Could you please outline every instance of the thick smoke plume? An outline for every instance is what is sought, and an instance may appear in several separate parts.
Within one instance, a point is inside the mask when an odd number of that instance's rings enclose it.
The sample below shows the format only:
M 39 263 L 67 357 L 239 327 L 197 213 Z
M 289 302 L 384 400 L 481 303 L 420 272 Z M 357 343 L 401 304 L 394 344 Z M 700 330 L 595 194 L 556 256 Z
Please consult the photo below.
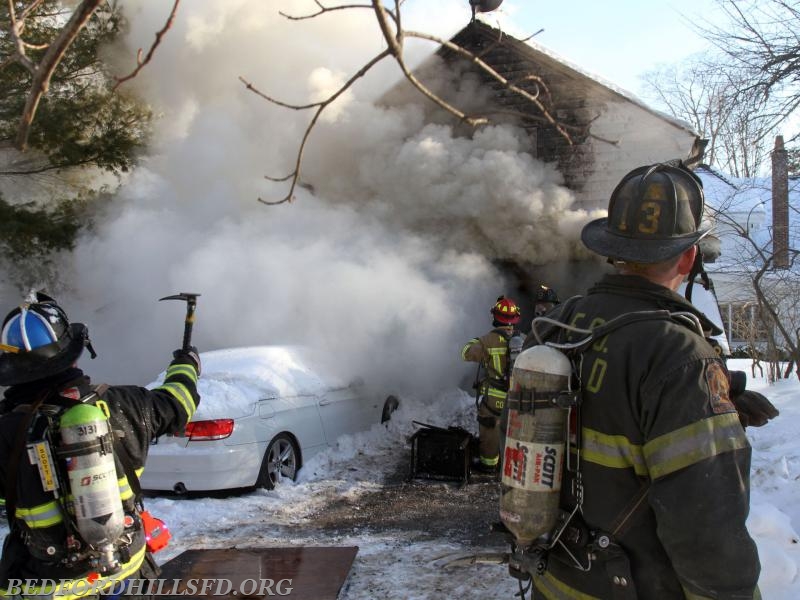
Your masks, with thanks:
M 315 12 L 314 2 L 264 2 L 260 0 L 194 1 L 180 5 L 180 15 L 150 63 L 129 86 L 160 114 L 150 155 L 117 193 L 113 207 L 76 250 L 68 274 L 72 292 L 61 299 L 73 319 L 87 322 L 101 358 L 81 364 L 96 379 L 119 383 L 152 381 L 181 340 L 183 305 L 157 302 L 159 297 L 181 291 L 200 293 L 194 339 L 201 350 L 243 345 L 308 344 L 335 359 L 343 376 L 363 376 L 369 384 L 387 390 L 432 389 L 452 385 L 466 372 L 459 355 L 461 344 L 490 327 L 488 310 L 497 295 L 511 291 L 493 261 L 518 259 L 541 265 L 569 259 L 586 214 L 570 210 L 573 199 L 554 170 L 522 152 L 521 133 L 511 127 L 487 127 L 468 138 L 456 136 L 450 126 L 426 124 L 419 107 L 385 108 L 373 102 L 401 76 L 390 64 L 374 73 L 332 107 L 312 137 L 304 168 L 304 183 L 294 203 L 267 208 L 255 199 L 280 199 L 286 189 L 262 178 L 289 173 L 309 115 L 270 105 L 245 89 L 237 77 L 242 76 L 263 91 L 288 102 L 303 103 L 323 97 L 382 48 L 371 10 L 341 11 L 295 24 L 279 16 L 278 10 L 298 14 Z M 127 2 L 132 30 L 125 47 L 109 50 L 123 73 L 138 47 L 148 47 L 167 14 L 162 2 Z M 437 18 L 416 22 L 412 3 L 407 26 L 448 37 L 469 20 L 466 1 L 439 2 Z

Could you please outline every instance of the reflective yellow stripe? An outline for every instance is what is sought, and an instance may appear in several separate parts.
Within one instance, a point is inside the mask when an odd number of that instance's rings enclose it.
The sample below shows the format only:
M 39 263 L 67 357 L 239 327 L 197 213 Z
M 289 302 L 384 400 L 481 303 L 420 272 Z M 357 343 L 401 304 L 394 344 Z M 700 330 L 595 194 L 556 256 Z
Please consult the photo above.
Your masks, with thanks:
M 485 465 L 492 467 L 496 466 L 498 464 L 499 460 L 499 455 L 491 458 L 483 457 L 485 456 L 480 456 L 480 462 Z
M 685 600 L 714 600 L 710 597 L 706 596 L 692 593 L 684 587 L 682 587 L 684 594 Z
M 190 420 L 196 409 L 196 406 L 190 393 L 186 387 L 183 384 L 175 382 L 169 382 L 155 389 L 162 389 L 169 392 L 183 407 L 187 414 L 187 418 Z
M 144 470 L 144 467 L 140 467 L 140 468 L 135 469 L 135 474 L 136 472 L 137 477 L 141 477 L 142 474 Z
M 658 437 L 645 444 L 643 449 L 652 479 L 660 478 L 699 462 L 723 453 L 747 447 L 748 443 L 736 412 L 713 416 Z
M 693 593 L 683 587 L 683 592 L 686 600 L 713 600 L 710 596 L 706 596 Z M 753 593 L 752 600 L 762 600 L 760 590 L 757 586 Z
M 170 366 L 167 370 L 166 375 L 166 380 L 173 376 L 180 375 L 186 376 L 190 379 L 195 383 L 197 382 L 197 373 L 195 369 L 192 365 L 184 364 Z
M 695 594 L 691 592 L 684 587 L 683 590 L 683 594 L 686 600 L 714 600 L 709 596 L 702 596 L 699 594 Z M 753 600 L 761 600 L 761 591 L 756 585 L 756 588 L 753 592 Z
M 129 482 L 126 476 L 121 477 L 123 478 L 118 479 L 118 485 L 120 493 L 121 500 L 126 500 L 133 497 L 133 493 L 130 487 Z
M 16 508 L 15 515 L 17 519 L 23 520 L 30 529 L 38 529 L 52 526 L 63 521 L 61 511 L 57 502 L 53 501 L 31 508 Z
M 466 360 L 466 354 L 470 347 L 475 343 L 479 341 L 478 338 L 474 338 L 468 342 L 464 345 L 462 349 L 461 354 L 463 360 Z
M 52 598 L 60 600 L 76 600 L 93 592 L 104 590 L 116 582 L 128 579 L 138 571 L 145 557 L 146 548 L 144 544 L 141 549 L 134 554 L 129 562 L 123 564 L 120 571 L 111 576 L 99 577 L 92 584 L 86 577 L 58 584 L 54 589 L 48 586 L 25 588 L 27 593 L 25 597 L 31 597 L 38 596 L 37 600 L 44 598 Z M 7 598 L 19 598 L 19 596 L 9 594 L 8 589 L 0 589 L 0 597 Z
M 644 457 L 642 446 L 633 444 L 623 435 L 609 435 L 584 427 L 582 431 L 582 441 L 581 456 L 583 460 L 606 467 L 624 469 L 633 468 L 638 476 L 648 476 L 648 471 Z
M 505 400 L 507 396 L 507 392 L 506 391 L 491 387 L 488 387 L 486 392 L 488 396 Z
M 506 356 L 506 347 L 500 347 L 498 348 L 489 348 L 488 353 L 492 359 L 493 366 L 494 370 L 498 373 L 502 373 L 504 369 L 502 365 L 501 358 Z
M 535 589 L 547 600 L 602 600 L 602 599 L 579 591 L 567 585 L 554 577 L 548 570 L 543 575 L 534 577 L 533 581 Z

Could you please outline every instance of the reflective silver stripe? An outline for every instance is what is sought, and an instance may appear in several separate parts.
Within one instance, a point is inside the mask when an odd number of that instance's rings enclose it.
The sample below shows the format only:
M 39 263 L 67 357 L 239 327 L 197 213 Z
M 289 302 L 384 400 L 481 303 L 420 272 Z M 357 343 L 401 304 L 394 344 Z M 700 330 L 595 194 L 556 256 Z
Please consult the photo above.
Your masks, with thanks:
M 654 439 L 644 445 L 644 453 L 652 479 L 660 478 L 699 462 L 726 452 L 748 447 L 749 444 L 742 428 L 737 413 L 733 412 L 713 416 L 691 424 Z
M 192 365 L 184 364 L 177 365 L 173 365 L 168 368 L 166 374 L 166 380 L 173 376 L 181 375 L 185 376 L 189 378 L 195 383 L 197 382 L 197 373 L 195 369 Z
M 624 435 L 609 435 L 584 427 L 582 431 L 582 439 L 581 458 L 586 461 L 606 467 L 623 469 L 633 468 L 638 476 L 648 476 L 648 471 L 641 445 L 633 444 Z
M 470 347 L 475 343 L 479 341 L 478 338 L 473 338 L 473 339 L 466 343 L 463 347 L 461 353 L 462 359 L 466 360 L 466 354 Z
M 196 409 L 196 406 L 190 392 L 183 384 L 176 382 L 168 382 L 155 389 L 161 389 L 170 393 L 183 407 L 187 414 L 187 418 L 190 420 Z
M 123 478 L 118 479 L 118 485 L 120 493 L 120 496 L 123 501 L 134 496 L 130 486 L 129 482 L 126 476 L 121 477 Z
M 25 522 L 30 529 L 37 529 L 49 527 L 59 523 L 63 521 L 61 510 L 57 502 L 54 501 L 31 508 L 17 508 L 15 511 L 15 517 Z
M 505 347 L 500 347 L 496 348 L 492 348 L 488 349 L 488 354 L 491 356 L 494 370 L 498 373 L 502 373 L 503 369 L 502 365 L 501 358 L 505 356 L 507 352 Z
M 60 600 L 76 600 L 91 593 L 103 590 L 115 583 L 127 579 L 136 573 L 141 566 L 145 556 L 146 547 L 144 544 L 132 557 L 130 561 L 122 565 L 122 569 L 111 576 L 97 577 L 91 583 L 87 577 L 66 581 L 60 579 L 55 588 L 48 586 L 24 588 L 26 598 L 35 596 L 37 600 L 49 598 Z M 0 589 L 0 598 L 19 599 L 18 595 L 9 593 L 8 589 Z

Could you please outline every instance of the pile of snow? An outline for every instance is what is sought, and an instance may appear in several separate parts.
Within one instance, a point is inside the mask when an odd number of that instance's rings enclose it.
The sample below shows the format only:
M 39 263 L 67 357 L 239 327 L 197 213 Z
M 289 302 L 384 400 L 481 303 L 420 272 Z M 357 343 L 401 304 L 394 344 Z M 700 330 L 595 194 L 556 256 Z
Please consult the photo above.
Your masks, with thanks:
M 758 546 L 762 567 L 760 586 L 764 600 L 794 600 L 800 596 L 800 537 L 797 532 L 800 527 L 800 507 L 797 502 L 800 485 L 800 450 L 796 425 L 800 416 L 800 385 L 795 375 L 770 385 L 758 370 L 753 378 L 750 359 L 730 360 L 731 368 L 746 371 L 749 379 L 748 388 L 762 392 L 780 409 L 781 415 L 762 428 L 748 428 L 747 433 L 753 447 L 753 459 L 751 471 L 751 510 L 747 525 Z
M 426 522 L 419 522 L 419 532 L 357 530 L 344 534 L 320 531 L 308 526 L 314 513 L 329 503 L 382 489 L 386 475 L 398 466 L 398 457 L 408 449 L 408 437 L 415 429 L 414 421 L 444 426 L 458 425 L 474 431 L 474 399 L 459 389 L 432 392 L 430 397 L 405 397 L 388 426 L 375 425 L 368 431 L 341 438 L 335 447 L 314 457 L 301 471 L 297 482 L 284 484 L 272 491 L 259 490 L 223 498 L 190 498 L 160 497 L 147 499 L 148 509 L 169 523 L 173 537 L 169 547 L 156 556 L 161 564 L 190 548 L 306 545 L 319 546 L 358 546 L 359 550 L 341 600 L 372 600 L 377 597 L 419 599 L 450 597 L 480 597 L 513 598 L 518 589 L 505 566 L 481 565 L 443 571 L 434 562 L 448 554 L 506 550 L 502 545 L 476 548 L 458 539 L 438 539 L 425 535 Z M 796 600 L 800 595 L 800 547 L 797 529 L 800 522 L 800 508 L 796 501 L 800 487 L 800 452 L 796 424 L 800 414 L 800 384 L 796 377 L 771 384 L 758 372 L 751 378 L 750 360 L 730 360 L 730 368 L 749 372 L 749 388 L 766 394 L 782 413 L 763 428 L 748 428 L 747 433 L 753 447 L 751 512 L 747 525 L 758 546 L 762 565 L 760 587 L 764 600 Z M 237 363 L 234 356 L 220 355 L 220 365 Z M 213 366 L 211 371 L 224 372 L 228 367 Z M 497 506 L 487 506 L 486 511 L 497 511 Z
M 441 556 L 459 552 L 487 551 L 447 539 L 422 541 L 395 531 L 391 536 L 364 531 L 345 536 L 307 535 L 302 528 L 308 517 L 326 503 L 344 497 L 354 497 L 381 487 L 385 473 L 397 466 L 397 452 L 407 448 L 407 437 L 415 430 L 412 420 L 445 426 L 458 425 L 474 431 L 474 400 L 460 389 L 435 392 L 430 398 L 404 398 L 387 429 L 376 425 L 369 431 L 339 439 L 337 446 L 316 456 L 301 471 L 297 482 L 270 492 L 260 491 L 224 499 L 149 499 L 148 508 L 169 522 L 174 536 L 170 548 L 158 557 L 162 562 L 191 547 L 293 545 L 357 545 L 359 550 L 343 600 L 371 600 L 376 597 L 397 597 L 401 589 L 405 598 L 474 597 L 488 593 L 498 598 L 512 598 L 518 587 L 504 566 L 481 565 L 444 572 L 433 563 Z M 752 377 L 749 360 L 730 360 L 729 368 L 748 372 L 748 388 L 765 393 L 782 413 L 765 427 L 746 430 L 753 446 L 751 513 L 747 525 L 759 548 L 762 565 L 760 587 L 764 600 L 796 600 L 800 595 L 800 546 L 797 531 L 800 520 L 800 508 L 796 501 L 800 487 L 800 452 L 796 424 L 800 415 L 800 384 L 796 377 L 771 384 L 758 372 Z
M 263 346 L 219 350 L 201 353 L 202 376 L 198 381 L 198 390 L 202 400 L 194 420 L 247 416 L 253 412 L 255 402 L 262 399 L 319 394 L 327 390 L 344 388 L 347 384 L 333 373 L 333 369 L 325 364 L 321 357 L 314 355 L 310 349 L 292 346 Z M 165 376 L 163 371 L 155 381 L 147 386 L 151 388 L 158 386 Z

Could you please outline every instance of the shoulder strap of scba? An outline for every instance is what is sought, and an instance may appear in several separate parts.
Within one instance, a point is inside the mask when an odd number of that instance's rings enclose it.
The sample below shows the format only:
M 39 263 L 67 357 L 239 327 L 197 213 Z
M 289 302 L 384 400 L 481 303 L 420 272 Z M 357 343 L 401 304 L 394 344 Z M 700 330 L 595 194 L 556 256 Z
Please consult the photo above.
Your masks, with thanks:
M 590 330 L 577 328 L 568 324 L 568 320 L 577 302 L 583 296 L 573 296 L 566 301 L 558 319 L 547 317 L 536 317 L 532 323 L 532 333 L 538 342 L 553 347 L 569 355 L 579 355 L 596 341 L 625 326 L 643 321 L 662 320 L 675 322 L 686 327 L 701 337 L 705 338 L 701 322 L 695 313 L 687 311 L 679 311 L 673 312 L 665 309 L 633 312 L 622 314 Z M 555 342 L 545 339 L 559 329 L 584 334 L 584 338 L 574 343 L 566 342 Z M 537 329 L 541 325 L 546 325 L 550 327 L 543 337 Z
M 119 460 L 129 484 L 134 494 L 135 503 L 140 510 L 143 504 L 142 499 L 143 498 L 141 486 L 133 462 L 133 461 L 123 443 L 114 444 L 114 451 L 115 455 Z M 102 398 L 109 388 L 109 384 L 99 384 L 93 387 L 93 393 L 85 397 L 85 400 L 93 403 L 102 409 L 106 416 L 110 418 L 110 412 L 105 402 Z
M 540 408 L 562 408 L 576 410 L 577 419 L 576 444 L 579 457 L 582 444 L 580 426 L 580 364 L 582 355 L 590 345 L 617 330 L 632 324 L 645 321 L 658 320 L 677 322 L 704 338 L 702 326 L 697 316 L 689 312 L 671 312 L 667 310 L 638 311 L 621 315 L 590 330 L 576 328 L 567 323 L 577 302 L 582 296 L 575 296 L 568 299 L 559 315 L 560 319 L 541 317 L 534 319 L 532 325 L 532 332 L 538 341 L 564 353 L 572 364 L 572 368 L 577 378 L 577 386 L 573 389 L 555 395 L 551 392 L 542 394 L 535 392 L 526 397 L 513 393 L 509 394 L 508 408 L 513 408 L 515 404 L 520 408 L 527 404 L 529 410 Z M 613 523 L 611 537 L 620 536 L 630 523 L 630 519 L 642 505 L 650 486 L 649 481 L 644 481 L 630 500 L 619 512 Z M 542 340 L 536 331 L 537 323 L 543 323 L 549 326 L 548 336 L 560 329 L 585 334 L 585 338 L 573 343 L 561 343 Z M 574 489 L 573 493 L 577 501 L 575 509 L 562 524 L 555 536 L 556 541 L 582 505 L 582 494 L 579 462 L 574 469 L 578 471 L 576 483 L 578 489 Z M 564 468 L 570 469 L 565 462 Z
M 40 413 L 40 407 L 44 404 L 61 406 L 62 410 L 58 414 L 70 407 L 82 403 L 93 404 L 102 410 L 106 417 L 110 418 L 110 411 L 103 398 L 110 385 L 105 384 L 99 384 L 92 387 L 91 391 L 76 401 L 70 401 L 68 405 L 64 400 L 56 396 L 49 390 L 34 400 L 31 404 L 26 406 L 25 415 L 19 425 L 9 458 L 7 474 L 5 483 L 6 497 L 6 513 L 10 528 L 15 525 L 16 519 L 18 467 L 28 444 L 28 439 L 37 417 Z M 142 490 L 133 463 L 123 444 L 113 444 L 115 454 L 119 459 L 134 495 L 135 502 L 140 508 L 142 504 Z

